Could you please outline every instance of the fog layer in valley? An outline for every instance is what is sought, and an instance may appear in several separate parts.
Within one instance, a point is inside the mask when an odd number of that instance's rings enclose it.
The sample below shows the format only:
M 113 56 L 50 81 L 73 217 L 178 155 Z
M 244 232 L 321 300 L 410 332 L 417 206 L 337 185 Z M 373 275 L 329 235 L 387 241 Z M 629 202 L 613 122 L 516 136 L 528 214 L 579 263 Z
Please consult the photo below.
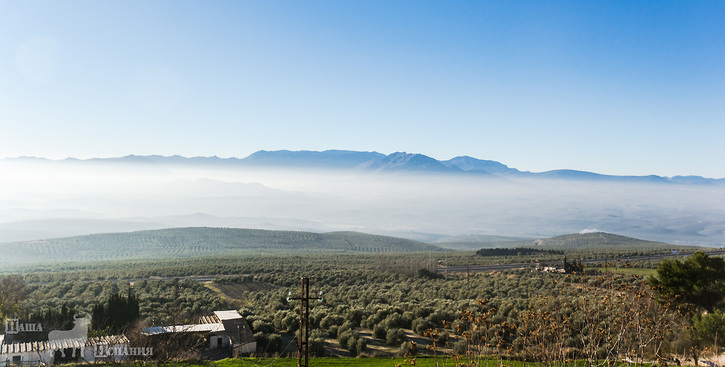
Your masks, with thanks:
M 725 243 L 725 185 L 658 184 L 561 180 L 532 177 L 494 177 L 428 173 L 380 173 L 351 170 L 316 170 L 240 167 L 169 166 L 98 161 L 0 160 L 0 242 L 31 240 L 84 234 L 173 227 L 200 226 L 306 230 L 319 232 L 350 230 L 432 241 L 451 236 L 478 234 L 532 238 L 587 231 L 602 231 L 678 244 L 721 246 Z

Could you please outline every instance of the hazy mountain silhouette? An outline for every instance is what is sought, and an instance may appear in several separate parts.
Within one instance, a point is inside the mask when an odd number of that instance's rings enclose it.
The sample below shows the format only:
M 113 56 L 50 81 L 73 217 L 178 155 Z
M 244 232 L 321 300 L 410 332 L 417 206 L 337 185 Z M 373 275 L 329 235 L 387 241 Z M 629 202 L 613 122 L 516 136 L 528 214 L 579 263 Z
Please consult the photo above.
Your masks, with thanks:
M 281 150 L 277 151 L 258 151 L 245 158 L 193 157 L 151 155 L 147 156 L 132 155 L 116 158 L 97 158 L 86 160 L 68 158 L 63 162 L 88 163 L 122 163 L 151 166 L 178 165 L 229 166 L 247 166 L 261 168 L 265 167 L 276 168 L 309 168 L 382 172 L 405 172 L 480 175 L 488 175 L 504 177 L 517 176 L 537 177 L 548 179 L 578 180 L 585 181 L 697 184 L 725 184 L 725 178 L 716 179 L 697 176 L 684 176 L 664 177 L 655 175 L 639 176 L 626 176 L 606 175 L 592 172 L 564 169 L 541 172 L 523 172 L 496 161 L 480 159 L 468 156 L 461 156 L 445 161 L 441 161 L 422 154 L 416 154 L 404 152 L 397 152 L 387 155 L 381 153 L 340 150 L 314 151 L 298 151 Z M 11 158 L 17 160 L 36 160 L 49 161 L 42 158 L 29 157 Z

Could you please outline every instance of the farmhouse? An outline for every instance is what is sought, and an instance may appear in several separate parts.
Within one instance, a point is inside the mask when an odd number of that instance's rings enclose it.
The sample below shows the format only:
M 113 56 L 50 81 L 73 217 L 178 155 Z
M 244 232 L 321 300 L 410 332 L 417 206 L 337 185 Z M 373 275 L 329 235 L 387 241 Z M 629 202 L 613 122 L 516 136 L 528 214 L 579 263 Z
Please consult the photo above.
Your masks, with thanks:
M 142 334 L 153 337 L 159 335 L 180 334 L 178 333 L 203 335 L 206 339 L 208 348 L 215 353 L 210 354 L 216 357 L 223 355 L 228 356 L 255 353 L 257 344 L 246 320 L 236 310 L 228 310 L 226 311 L 214 311 L 214 315 L 203 317 L 195 324 L 150 327 L 143 329 Z
M 151 356 L 155 353 L 152 347 L 144 348 L 129 345 L 129 339 L 122 335 L 87 338 L 87 324 L 85 319 L 77 319 L 77 328 L 82 321 L 85 329 L 80 334 L 77 330 L 61 331 L 66 333 L 63 339 L 50 338 L 46 341 L 16 342 L 0 334 L 0 367 L 12 365 L 47 365 L 63 363 L 77 363 L 102 361 L 109 362 L 116 362 L 124 360 L 131 356 Z M 214 359 L 254 353 L 257 345 L 247 322 L 237 311 L 215 311 L 214 315 L 202 317 L 199 323 L 195 324 L 151 327 L 143 329 L 142 335 L 150 337 L 192 334 L 199 339 L 205 340 L 206 347 L 200 351 L 201 356 Z
M 110 348 L 122 349 L 128 347 L 129 341 L 124 335 L 112 336 L 88 338 L 84 337 L 80 338 L 66 339 L 48 341 L 3 343 L 0 339 L 0 366 L 17 365 L 47 365 L 72 362 L 121 361 L 125 356 L 120 353 L 112 356 L 104 355 L 98 355 L 98 351 Z

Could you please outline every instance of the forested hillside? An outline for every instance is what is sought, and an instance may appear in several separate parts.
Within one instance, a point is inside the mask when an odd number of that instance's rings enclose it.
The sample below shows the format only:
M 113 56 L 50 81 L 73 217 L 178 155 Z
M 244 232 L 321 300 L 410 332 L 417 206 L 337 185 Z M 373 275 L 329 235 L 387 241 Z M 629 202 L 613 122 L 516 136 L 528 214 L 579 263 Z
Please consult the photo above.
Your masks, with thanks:
M 229 255 L 291 253 L 373 253 L 396 252 L 441 251 L 440 247 L 406 239 L 353 232 L 316 233 L 296 231 L 276 231 L 245 229 L 193 227 L 120 233 L 102 234 L 37 241 L 9 243 L 0 244 L 0 250 L 3 255 L 0 259 L 0 264 L 29 264 L 51 262 L 78 262 L 141 259 L 163 259 Z

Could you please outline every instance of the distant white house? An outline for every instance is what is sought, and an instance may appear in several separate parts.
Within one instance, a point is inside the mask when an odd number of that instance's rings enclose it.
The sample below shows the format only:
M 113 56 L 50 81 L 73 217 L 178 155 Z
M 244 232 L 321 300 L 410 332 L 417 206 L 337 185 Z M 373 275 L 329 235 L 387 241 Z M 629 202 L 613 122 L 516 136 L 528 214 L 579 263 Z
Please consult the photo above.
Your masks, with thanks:
M 247 354 L 256 352 L 257 343 L 246 320 L 235 310 L 227 310 L 225 311 L 215 311 L 213 316 L 202 317 L 197 324 L 193 324 L 149 327 L 142 330 L 142 334 L 149 336 L 174 333 L 199 333 L 203 334 L 207 337 L 209 348 L 214 349 L 228 348 L 232 350 L 232 355 Z
M 538 271 L 553 273 L 564 273 L 566 272 L 564 268 L 560 268 L 549 266 L 544 265 L 546 264 L 541 263 L 537 260 L 535 264 L 535 269 Z

